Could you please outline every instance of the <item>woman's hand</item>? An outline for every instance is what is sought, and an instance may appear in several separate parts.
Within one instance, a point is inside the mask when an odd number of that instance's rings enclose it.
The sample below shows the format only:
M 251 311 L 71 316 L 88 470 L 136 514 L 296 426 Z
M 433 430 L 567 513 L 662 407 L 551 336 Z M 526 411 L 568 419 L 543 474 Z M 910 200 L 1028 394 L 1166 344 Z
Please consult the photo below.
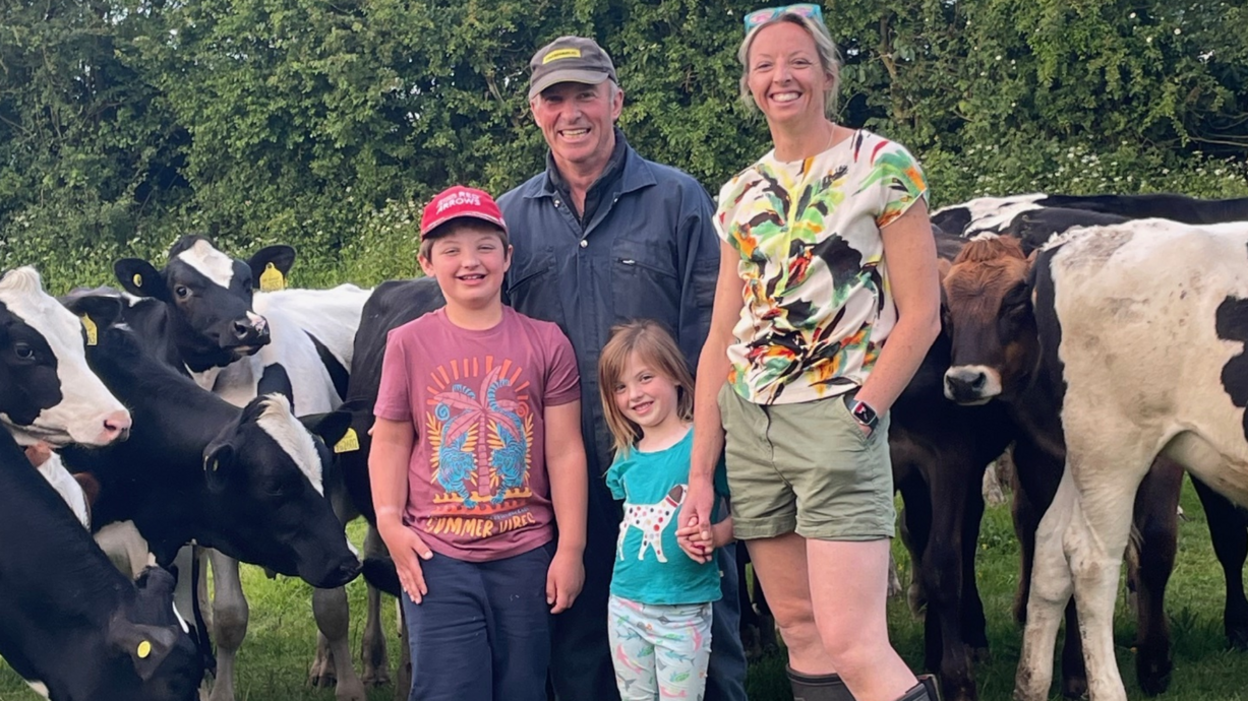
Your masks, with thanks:
M 710 561 L 715 546 L 711 518 L 715 498 L 713 486 L 709 480 L 697 478 L 691 473 L 689 488 L 682 507 L 680 520 L 676 534 L 679 546 L 696 562 L 703 563 Z

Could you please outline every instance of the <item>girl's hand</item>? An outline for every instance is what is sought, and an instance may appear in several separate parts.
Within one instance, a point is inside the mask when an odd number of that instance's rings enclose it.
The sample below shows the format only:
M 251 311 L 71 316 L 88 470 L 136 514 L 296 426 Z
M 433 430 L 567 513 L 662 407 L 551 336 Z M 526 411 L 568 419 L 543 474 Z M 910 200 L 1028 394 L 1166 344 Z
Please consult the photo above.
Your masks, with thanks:
M 733 534 L 733 522 L 730 516 L 712 526 L 712 536 L 713 540 L 712 545 L 715 548 L 722 548 L 732 544 L 735 540 Z
M 421 603 L 423 596 L 427 595 L 428 591 L 420 563 L 421 559 L 428 560 L 432 558 L 433 553 L 416 532 L 401 523 L 389 524 L 383 527 L 379 521 L 378 530 L 394 561 L 402 589 L 417 604 Z
M 681 547 L 691 558 L 700 563 L 704 563 L 710 560 L 714 546 L 711 528 L 711 518 L 715 497 L 713 487 L 710 480 L 696 479 L 691 475 L 689 487 L 681 512 L 680 520 L 676 534 Z
M 570 608 L 581 591 L 584 583 L 583 555 L 561 550 L 557 550 L 548 569 L 546 586 L 547 602 L 552 606 L 551 613 L 558 614 Z

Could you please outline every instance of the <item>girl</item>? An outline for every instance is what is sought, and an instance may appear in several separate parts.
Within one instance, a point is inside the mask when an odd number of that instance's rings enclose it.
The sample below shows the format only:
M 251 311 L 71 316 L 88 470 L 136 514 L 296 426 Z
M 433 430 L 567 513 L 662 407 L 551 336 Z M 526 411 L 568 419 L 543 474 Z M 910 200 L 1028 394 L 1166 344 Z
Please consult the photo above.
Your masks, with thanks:
M 711 603 L 721 597 L 719 570 L 712 559 L 687 555 L 677 541 L 675 524 L 687 491 L 692 444 L 693 380 L 680 351 L 670 335 L 656 321 L 642 320 L 616 326 L 599 359 L 599 385 L 608 426 L 613 436 L 616 457 L 605 478 L 614 498 L 625 500 L 608 605 L 608 633 L 621 701 L 643 701 L 703 698 L 711 641 Z M 713 545 L 720 548 L 732 541 L 730 516 L 711 526 Z M 715 475 L 715 491 L 726 497 L 726 482 L 721 464 Z

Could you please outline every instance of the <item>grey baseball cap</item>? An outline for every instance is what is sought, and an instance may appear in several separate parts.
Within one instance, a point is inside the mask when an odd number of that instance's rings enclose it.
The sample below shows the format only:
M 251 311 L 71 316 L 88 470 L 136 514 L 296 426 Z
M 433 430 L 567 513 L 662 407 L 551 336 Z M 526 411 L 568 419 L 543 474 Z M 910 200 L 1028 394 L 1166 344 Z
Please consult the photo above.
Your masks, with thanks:
M 563 36 L 551 42 L 537 51 L 530 62 L 531 74 L 528 95 L 531 99 L 552 85 L 562 82 L 573 82 L 597 85 L 608 79 L 618 83 L 612 60 L 604 50 L 592 39 L 572 36 Z

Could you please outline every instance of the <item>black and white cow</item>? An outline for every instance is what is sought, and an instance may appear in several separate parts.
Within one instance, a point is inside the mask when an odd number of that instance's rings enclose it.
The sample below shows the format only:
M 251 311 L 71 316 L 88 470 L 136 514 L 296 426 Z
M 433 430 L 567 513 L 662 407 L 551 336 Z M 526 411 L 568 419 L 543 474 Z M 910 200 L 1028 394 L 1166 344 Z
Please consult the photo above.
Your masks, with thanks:
M 1192 226 L 1161 220 L 1140 220 L 1118 225 L 1075 230 L 1062 242 L 1039 253 L 1031 284 L 1040 360 L 1037 377 L 1057 403 L 1065 446 L 1065 471 L 1053 503 L 1040 521 L 1022 654 L 1014 696 L 1022 701 L 1048 699 L 1056 634 L 1066 602 L 1074 595 L 1088 673 L 1088 691 L 1092 701 L 1126 701 L 1114 654 L 1112 617 L 1122 556 L 1128 540 L 1136 490 L 1158 455 L 1175 460 L 1213 489 L 1241 504 L 1248 504 L 1248 429 L 1243 408 L 1248 404 L 1248 362 L 1244 362 L 1248 330 L 1248 223 Z
M 20 445 L 30 445 L 41 441 L 57 446 L 73 443 L 92 446 L 103 446 L 125 436 L 131 425 L 130 415 L 90 370 L 84 356 L 84 332 L 80 321 L 43 290 L 40 276 L 32 267 L 24 267 L 5 272 L 0 279 L 0 385 L 5 395 L 4 407 L 0 409 L 0 424 L 11 432 Z
M 981 233 L 1010 234 L 1026 242 L 1029 237 L 1023 230 L 1032 229 L 1032 236 L 1040 236 L 1034 224 L 1028 224 L 1027 215 L 1041 209 L 1052 208 L 1088 212 L 1127 219 L 1160 218 L 1191 224 L 1208 224 L 1248 220 L 1248 198 L 1217 200 L 1204 200 L 1176 194 L 1102 195 L 1079 196 L 1034 193 L 999 198 L 987 197 L 941 208 L 932 214 L 932 223 L 947 233 L 968 237 Z M 1116 223 L 1113 219 L 1095 220 L 1082 219 L 1076 224 L 1060 224 L 1060 214 L 1058 219 L 1048 221 L 1053 231 L 1062 232 L 1074 225 L 1099 225 Z
M 0 563 L 0 656 L 38 691 L 54 701 L 196 701 L 203 671 L 196 646 L 172 605 L 173 576 L 158 568 L 150 568 L 134 582 L 114 567 L 49 484 L 37 474 L 11 435 L 0 430 L 0 542 L 5 543 Z
M 330 290 L 290 290 L 254 293 L 264 273 L 286 275 L 294 261 L 294 250 L 287 246 L 270 246 L 256 253 L 246 263 L 228 256 L 202 236 L 184 236 L 171 248 L 166 266 L 158 272 L 147 260 L 122 259 L 113 266 L 118 279 L 129 294 L 161 300 L 170 313 L 173 341 L 196 382 L 232 404 L 242 407 L 258 395 L 277 391 L 290 398 L 296 415 L 320 414 L 334 410 L 345 396 L 352 342 L 368 292 L 353 285 L 341 285 Z M 364 685 L 349 661 L 349 613 L 345 591 L 337 587 L 313 591 L 313 608 L 321 634 L 310 678 L 315 685 L 336 684 L 338 701 L 364 701 Z M 246 631 L 246 603 L 225 611 L 228 602 L 242 602 L 241 594 L 217 595 L 213 615 L 238 627 L 218 641 L 219 660 L 228 668 Z M 340 483 L 330 479 L 324 489 L 343 524 L 356 516 Z M 213 558 L 214 572 L 220 567 L 233 570 L 213 579 L 218 593 L 223 585 L 235 587 L 237 564 L 222 558 Z M 379 683 L 386 680 L 386 668 L 366 668 L 365 680 Z M 212 701 L 232 701 L 223 684 L 214 689 Z M 380 614 L 370 607 L 370 619 Z M 376 657 L 365 650 L 366 661 Z
M 132 519 L 161 563 L 171 562 L 180 547 L 190 540 L 215 549 L 225 557 L 261 565 L 275 572 L 299 577 L 316 587 L 337 587 L 354 578 L 360 567 L 323 492 L 324 473 L 333 467 L 329 448 L 344 434 L 350 417 L 342 411 L 326 414 L 306 427 L 292 416 L 287 398 L 279 394 L 258 396 L 241 409 L 202 388 L 168 361 L 168 313 L 162 303 L 101 290 L 72 293 L 65 301 L 72 310 L 91 320 L 98 330 L 98 342 L 88 350 L 89 361 L 102 378 L 133 410 L 137 424 L 129 441 L 102 451 L 64 451 L 70 468 L 89 471 L 101 486 L 93 513 L 96 526 Z M 221 658 L 214 693 L 232 696 L 233 658 Z M 223 611 L 245 606 L 245 602 L 225 600 L 238 587 L 217 587 L 218 604 Z M 216 568 L 218 580 L 238 570 L 236 566 Z
M 952 332 L 952 364 L 943 377 L 947 396 L 961 404 L 1001 404 L 1007 407 L 1018 428 L 1014 453 L 1017 482 L 1012 511 L 1022 550 L 1023 575 L 1015 605 L 1015 615 L 1021 622 L 1028 595 L 1036 529 L 1057 490 L 1064 469 L 1065 451 L 1056 389 L 1040 376 L 1040 346 L 1027 280 L 1030 264 L 1019 243 L 1008 236 L 982 235 L 969 243 L 942 281 L 947 326 Z M 1140 686 L 1149 694 L 1161 693 L 1169 683 L 1171 667 L 1169 630 L 1164 611 L 1165 588 L 1174 564 L 1178 527 L 1176 513 L 1183 472 L 1180 466 L 1160 455 L 1135 496 L 1133 556 L 1130 572 L 1133 589 L 1139 594 L 1136 666 Z M 1212 540 L 1227 580 L 1225 623 L 1229 641 L 1238 645 L 1248 631 L 1248 601 L 1243 596 L 1242 571 L 1248 539 L 1244 518 L 1228 502 L 1193 478 L 1207 515 Z M 1063 652 L 1063 694 L 1073 697 L 1083 695 L 1086 685 L 1079 637 L 1067 635 Z M 1074 607 L 1067 611 L 1069 630 L 1077 629 Z
M 172 578 L 164 571 L 152 570 L 136 584 L 114 569 L 63 499 L 30 463 L 15 439 L 61 445 L 77 439 L 100 447 L 122 436 L 130 428 L 130 415 L 87 367 L 82 324 L 43 290 L 40 278 L 32 268 L 19 268 L 0 276 L 0 416 L 8 430 L 0 430 L 0 541 L 5 544 L 0 563 L 0 655 L 38 690 L 56 701 L 98 699 L 111 700 L 193 701 L 202 674 L 197 649 L 172 610 Z

